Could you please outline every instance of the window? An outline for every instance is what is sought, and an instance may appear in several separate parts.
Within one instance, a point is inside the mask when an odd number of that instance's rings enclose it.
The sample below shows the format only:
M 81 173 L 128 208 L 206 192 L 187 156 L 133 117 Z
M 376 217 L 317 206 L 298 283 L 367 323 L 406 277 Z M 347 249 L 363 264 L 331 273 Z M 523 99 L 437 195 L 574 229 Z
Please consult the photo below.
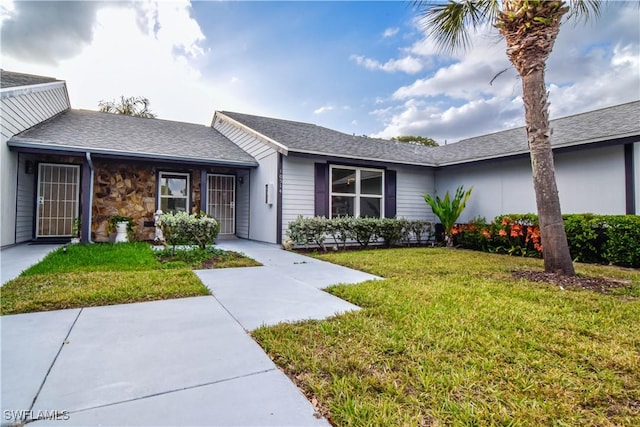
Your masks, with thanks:
M 330 211 L 332 217 L 348 216 L 381 218 L 384 214 L 383 193 L 384 171 L 381 170 L 339 166 L 331 166 L 330 173 L 331 192 L 330 197 Z
M 159 208 L 164 212 L 189 212 L 189 194 L 190 185 L 189 174 L 185 173 L 179 173 L 159 172 Z

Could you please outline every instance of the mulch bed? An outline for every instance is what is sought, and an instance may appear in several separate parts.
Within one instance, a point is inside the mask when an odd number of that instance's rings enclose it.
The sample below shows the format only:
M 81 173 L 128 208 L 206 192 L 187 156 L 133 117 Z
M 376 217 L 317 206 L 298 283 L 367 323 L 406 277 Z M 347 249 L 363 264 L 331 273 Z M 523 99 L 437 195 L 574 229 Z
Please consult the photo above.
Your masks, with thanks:
M 614 289 L 630 287 L 630 282 L 610 279 L 606 278 L 591 277 L 573 276 L 566 276 L 554 273 L 550 273 L 538 271 L 514 271 L 512 274 L 516 277 L 535 282 L 544 282 L 556 285 L 563 289 L 585 289 L 603 293 L 607 293 Z

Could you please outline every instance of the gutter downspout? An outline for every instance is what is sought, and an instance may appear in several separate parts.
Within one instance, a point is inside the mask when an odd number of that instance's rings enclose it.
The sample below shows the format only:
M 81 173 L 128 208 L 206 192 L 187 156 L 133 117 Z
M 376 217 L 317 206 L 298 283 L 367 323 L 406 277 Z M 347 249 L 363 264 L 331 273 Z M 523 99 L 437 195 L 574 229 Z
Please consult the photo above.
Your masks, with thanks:
M 86 163 L 89 167 L 90 172 L 89 175 L 89 183 L 85 182 L 85 188 L 88 184 L 88 197 L 85 199 L 88 199 L 88 205 L 85 209 L 87 220 L 82 222 L 86 224 L 83 228 L 84 233 L 83 233 L 86 237 L 86 243 L 93 243 L 91 239 L 92 210 L 93 202 L 93 194 L 94 172 L 94 165 L 91 157 L 91 153 L 87 151 L 86 153 Z

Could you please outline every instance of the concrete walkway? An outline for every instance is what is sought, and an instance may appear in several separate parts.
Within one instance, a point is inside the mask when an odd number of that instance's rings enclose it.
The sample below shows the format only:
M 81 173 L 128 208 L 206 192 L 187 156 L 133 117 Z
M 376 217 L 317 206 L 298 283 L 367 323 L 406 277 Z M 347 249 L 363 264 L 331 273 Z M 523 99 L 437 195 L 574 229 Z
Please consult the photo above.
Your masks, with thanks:
M 29 425 L 168 426 L 329 426 L 328 422 L 314 413 L 314 408 L 295 385 L 281 372 L 246 332 L 260 325 L 327 316 L 358 308 L 318 289 L 336 282 L 355 282 L 376 278 L 370 275 L 283 251 L 274 246 L 239 240 L 221 242 L 220 246 L 246 253 L 265 265 L 261 267 L 196 272 L 213 292 L 213 296 L 6 316 L 0 318 L 2 330 L 2 425 L 59 413 L 58 420 L 39 420 Z
M 0 285 L 19 276 L 22 271 L 41 260 L 44 256 L 61 245 L 37 244 L 39 245 L 25 244 L 13 246 L 0 250 Z

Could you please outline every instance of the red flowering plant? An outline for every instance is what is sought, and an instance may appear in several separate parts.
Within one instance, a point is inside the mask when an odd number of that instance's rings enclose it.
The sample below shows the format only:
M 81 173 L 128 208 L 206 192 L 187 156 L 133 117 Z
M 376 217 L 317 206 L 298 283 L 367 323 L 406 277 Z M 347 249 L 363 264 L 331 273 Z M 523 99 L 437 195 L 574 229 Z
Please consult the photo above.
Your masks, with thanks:
M 523 215 L 504 215 L 496 217 L 490 224 L 485 224 L 484 218 L 478 218 L 468 224 L 457 224 L 452 232 L 457 244 L 466 248 L 504 254 L 540 257 L 543 249 L 540 240 L 540 231 L 535 216 L 531 214 Z

